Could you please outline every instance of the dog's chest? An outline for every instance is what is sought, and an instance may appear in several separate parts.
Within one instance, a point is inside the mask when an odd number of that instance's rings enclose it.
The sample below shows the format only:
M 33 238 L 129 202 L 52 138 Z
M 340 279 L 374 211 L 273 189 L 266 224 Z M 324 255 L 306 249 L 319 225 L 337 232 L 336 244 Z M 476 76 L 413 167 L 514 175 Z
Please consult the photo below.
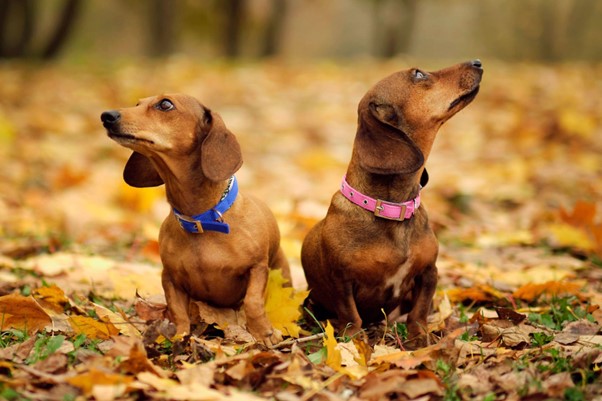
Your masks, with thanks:
M 173 238 L 162 238 L 160 250 L 164 271 L 164 277 L 171 281 L 176 287 L 182 289 L 193 299 L 211 303 L 221 306 L 231 306 L 240 302 L 245 294 L 248 281 L 248 274 L 249 264 L 244 255 L 238 253 L 237 248 L 228 244 L 217 243 L 206 239 L 195 238 L 191 240 L 183 241 Z

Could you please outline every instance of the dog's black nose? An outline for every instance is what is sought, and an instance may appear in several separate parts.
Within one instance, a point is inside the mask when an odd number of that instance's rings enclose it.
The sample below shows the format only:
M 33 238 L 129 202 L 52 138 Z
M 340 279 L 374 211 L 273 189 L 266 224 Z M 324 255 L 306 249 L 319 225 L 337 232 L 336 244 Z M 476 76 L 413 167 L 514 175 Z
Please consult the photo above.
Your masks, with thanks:
M 471 61 L 472 66 L 478 68 L 482 68 L 482 64 L 480 60 L 479 59 L 475 59 Z
M 105 126 L 108 125 L 112 125 L 116 123 L 120 120 L 121 116 L 118 110 L 112 110 L 110 111 L 106 111 L 101 114 L 101 120 Z

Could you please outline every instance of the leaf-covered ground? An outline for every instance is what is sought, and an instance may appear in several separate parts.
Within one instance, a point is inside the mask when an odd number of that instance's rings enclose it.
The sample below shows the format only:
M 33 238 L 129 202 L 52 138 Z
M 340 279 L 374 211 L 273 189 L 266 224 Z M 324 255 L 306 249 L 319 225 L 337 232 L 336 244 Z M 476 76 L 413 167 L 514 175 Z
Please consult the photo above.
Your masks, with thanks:
M 171 399 L 175 400 L 252 399 L 303 400 L 556 399 L 579 400 L 602 398 L 602 311 L 602 202 L 602 67 L 578 64 L 551 66 L 495 63 L 484 59 L 485 73 L 481 92 L 472 104 L 443 127 L 427 164 L 432 179 L 422 194 L 440 241 L 439 285 L 429 326 L 438 342 L 414 353 L 403 349 L 404 323 L 388 322 L 387 328 L 369 328 L 369 342 L 334 335 L 328 322 L 317 323 L 307 316 L 293 323 L 303 291 L 292 295 L 279 289 L 277 277 L 271 293 L 278 305 L 287 300 L 286 316 L 272 317 L 290 334 L 300 327 L 299 339 L 290 338 L 272 350 L 245 341 L 228 311 L 217 311 L 189 337 L 177 338 L 165 320 L 156 240 L 159 226 L 168 209 L 161 189 L 131 189 L 120 180 L 128 152 L 107 138 L 98 118 L 102 111 L 135 104 L 139 98 L 164 92 L 186 92 L 220 113 L 241 143 L 246 163 L 237 175 L 242 189 L 262 197 L 275 210 L 283 236 L 282 242 L 293 269 L 293 285 L 299 291 L 306 289 L 298 255 L 305 232 L 323 216 L 348 162 L 355 129 L 357 102 L 373 82 L 414 62 L 315 64 L 203 64 L 177 57 L 161 62 L 136 62 L 81 66 L 0 64 L 0 252 L 0 399 L 69 400 L 86 398 L 104 400 Z M 448 63 L 417 63 L 435 69 Z

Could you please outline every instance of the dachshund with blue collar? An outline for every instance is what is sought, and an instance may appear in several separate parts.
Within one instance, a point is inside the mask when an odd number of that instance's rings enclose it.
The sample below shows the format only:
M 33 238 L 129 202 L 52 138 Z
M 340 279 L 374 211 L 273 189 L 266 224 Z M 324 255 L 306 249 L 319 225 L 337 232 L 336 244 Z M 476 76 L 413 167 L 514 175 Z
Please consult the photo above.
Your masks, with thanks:
M 189 305 L 191 301 L 202 301 L 215 306 L 238 308 L 242 303 L 247 321 L 247 329 L 255 339 L 270 347 L 282 340 L 281 334 L 274 330 L 266 315 L 264 301 L 269 269 L 276 268 L 282 269 L 284 277 L 290 280 L 289 265 L 281 248 L 279 230 L 273 214 L 263 202 L 240 192 L 234 174 L 242 165 L 241 149 L 235 137 L 226 127 L 220 116 L 192 97 L 180 94 L 171 94 L 142 99 L 136 107 L 107 111 L 100 116 L 109 137 L 121 145 L 134 150 L 124 169 L 124 181 L 134 187 L 147 187 L 165 184 L 167 200 L 171 206 L 171 211 L 161 226 L 159 237 L 160 253 L 163 266 L 162 284 L 166 297 L 169 314 L 179 334 L 189 333 L 191 324 Z
M 416 348 L 428 344 L 427 320 L 437 283 L 437 267 L 438 242 L 430 226 L 425 208 L 421 203 L 421 189 L 428 180 L 425 164 L 438 131 L 442 124 L 470 103 L 477 95 L 483 71 L 481 61 L 475 60 L 434 72 L 428 72 L 414 68 L 397 72 L 385 78 L 372 87 L 361 100 L 358 107 L 358 124 L 350 163 L 339 190 L 333 197 L 326 216 L 307 234 L 302 247 L 302 264 L 310 291 L 308 304 L 320 318 L 332 318 L 340 330 L 346 329 L 347 334 L 355 334 L 368 324 L 381 321 L 393 311 L 407 315 L 408 338 L 407 347 Z

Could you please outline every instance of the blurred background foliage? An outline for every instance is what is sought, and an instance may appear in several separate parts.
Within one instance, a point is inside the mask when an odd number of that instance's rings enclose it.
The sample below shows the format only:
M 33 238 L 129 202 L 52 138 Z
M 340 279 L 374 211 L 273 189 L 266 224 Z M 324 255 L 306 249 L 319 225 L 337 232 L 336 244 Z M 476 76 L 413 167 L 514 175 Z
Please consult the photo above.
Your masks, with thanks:
M 602 59 L 602 2 L 598 0 L 420 0 L 109 0 L 97 1 L 75 0 L 0 0 L 0 58 L 50 59 L 60 57 L 72 60 L 95 58 L 155 57 L 182 54 L 203 58 L 241 58 L 252 59 L 277 56 L 289 59 L 342 58 L 369 57 L 388 58 L 401 54 L 422 58 L 458 58 L 475 57 L 531 61 L 598 60 Z

